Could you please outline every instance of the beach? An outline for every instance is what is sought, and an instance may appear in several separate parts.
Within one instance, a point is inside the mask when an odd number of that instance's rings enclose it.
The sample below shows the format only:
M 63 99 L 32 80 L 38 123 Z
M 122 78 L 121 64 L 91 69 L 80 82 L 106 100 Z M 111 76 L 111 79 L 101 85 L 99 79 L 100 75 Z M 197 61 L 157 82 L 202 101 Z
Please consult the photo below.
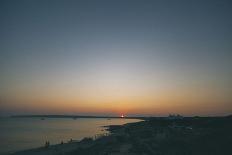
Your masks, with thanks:
M 93 138 L 85 138 L 78 142 L 72 142 L 34 149 L 14 153 L 13 155 L 58 155 L 63 154 L 72 155 L 76 154 L 85 155 L 102 155 L 106 154 L 117 155 L 138 155 L 142 154 L 147 155 L 153 154 L 162 155 L 160 154 L 167 155 L 176 154 L 180 155 L 184 154 L 201 155 L 209 154 L 213 155 L 230 154 L 232 153 L 230 146 L 232 139 L 232 116 L 228 117 L 189 117 L 177 119 L 169 118 L 149 118 L 144 121 L 122 125 L 112 125 L 108 126 L 109 134 L 101 136 L 95 139 Z

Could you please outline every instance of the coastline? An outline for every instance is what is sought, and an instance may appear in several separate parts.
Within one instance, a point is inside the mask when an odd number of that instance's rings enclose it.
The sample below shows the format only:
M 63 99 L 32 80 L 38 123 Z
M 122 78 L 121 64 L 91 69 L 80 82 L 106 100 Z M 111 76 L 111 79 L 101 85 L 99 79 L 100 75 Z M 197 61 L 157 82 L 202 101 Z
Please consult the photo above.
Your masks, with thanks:
M 207 154 L 213 154 L 217 155 L 222 154 L 231 154 L 232 152 L 229 145 L 232 141 L 232 133 L 231 135 L 232 127 L 232 116 L 228 117 L 196 117 L 176 119 L 153 118 L 143 121 L 134 123 L 130 123 L 122 125 L 112 125 L 108 126 L 109 135 L 103 135 L 95 139 L 91 138 L 85 138 L 79 142 L 75 142 L 53 145 L 52 145 L 47 148 L 43 147 L 14 153 L 11 155 L 58 155 L 63 154 L 72 155 L 76 154 L 91 155 L 95 154 L 98 155 L 104 154 L 121 155 L 128 154 L 132 155 L 147 154 L 163 154 L 167 155 L 172 154 L 196 154 L 200 155 Z
M 81 140 L 74 140 L 60 144 L 56 144 L 50 145 L 47 147 L 43 146 L 36 148 L 29 149 L 18 151 L 11 153 L 5 155 L 51 155 L 64 154 L 68 154 L 75 150 L 80 148 L 83 149 L 88 148 L 94 145 L 96 142 L 103 141 L 106 139 L 110 139 L 116 136 L 111 134 L 118 134 L 118 130 L 117 132 L 114 132 L 120 128 L 122 128 L 126 125 L 133 124 L 131 123 L 126 123 L 128 124 L 120 125 L 113 125 L 103 126 L 108 133 L 100 134 L 96 135 L 93 137 L 86 137 Z M 136 122 L 134 123 L 138 123 L 140 122 Z M 143 121 L 145 120 L 140 120 Z
M 24 150 L 32 149 L 45 146 L 45 142 L 49 141 L 50 145 L 59 144 L 63 141 L 65 143 L 71 140 L 71 139 L 79 141 L 85 137 L 94 137 L 92 138 L 98 137 L 102 134 L 107 132 L 103 126 L 114 125 L 120 125 L 132 122 L 136 122 L 141 121 L 137 119 L 117 118 L 112 118 L 108 119 L 104 118 L 80 118 L 76 119 L 68 118 L 44 118 L 43 121 L 40 117 L 32 118 L 29 117 L 25 118 L 16 118 L 8 117 L 10 118 L 1 119 L 0 126 L 1 132 L 1 144 L 0 155 L 6 155 L 11 153 L 18 152 Z

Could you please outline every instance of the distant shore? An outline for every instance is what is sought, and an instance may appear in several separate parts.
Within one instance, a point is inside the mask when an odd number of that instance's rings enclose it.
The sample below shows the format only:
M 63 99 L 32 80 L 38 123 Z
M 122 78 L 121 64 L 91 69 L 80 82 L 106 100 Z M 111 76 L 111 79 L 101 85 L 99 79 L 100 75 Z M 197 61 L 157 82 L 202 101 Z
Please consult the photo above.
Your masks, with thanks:
M 109 154 L 120 155 L 129 154 L 133 155 L 146 154 L 165 154 L 163 155 L 177 154 L 181 155 L 184 154 L 201 155 L 210 154 L 214 155 L 227 154 L 231 154 L 232 152 L 230 145 L 232 142 L 232 116 L 226 117 L 193 117 L 173 119 L 165 118 L 151 118 L 144 121 L 122 125 L 110 125 L 107 129 L 111 134 L 103 135 L 95 138 L 85 138 L 77 142 L 73 141 L 68 143 L 53 145 L 46 148 L 45 147 L 17 152 L 12 155 L 58 155 L 63 154 L 72 155 L 76 154 L 81 155 L 94 155 Z
M 16 118 L 75 118 L 73 119 L 78 118 L 121 118 L 123 117 L 118 116 L 102 116 L 86 115 L 12 115 L 9 117 Z M 132 116 L 128 116 L 130 117 L 125 117 L 122 118 L 130 119 L 141 119 L 143 120 L 148 118 L 150 117 L 146 117 Z

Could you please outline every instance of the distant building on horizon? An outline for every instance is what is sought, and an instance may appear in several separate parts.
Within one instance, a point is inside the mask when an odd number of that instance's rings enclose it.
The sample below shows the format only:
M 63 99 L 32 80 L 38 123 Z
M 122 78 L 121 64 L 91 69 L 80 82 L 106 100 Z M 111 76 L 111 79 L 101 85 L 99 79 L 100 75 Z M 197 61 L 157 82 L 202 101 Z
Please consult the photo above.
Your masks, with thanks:
M 166 118 L 169 120 L 177 120 L 185 118 L 184 117 L 178 114 L 174 115 L 176 114 L 168 114 L 170 115 Z

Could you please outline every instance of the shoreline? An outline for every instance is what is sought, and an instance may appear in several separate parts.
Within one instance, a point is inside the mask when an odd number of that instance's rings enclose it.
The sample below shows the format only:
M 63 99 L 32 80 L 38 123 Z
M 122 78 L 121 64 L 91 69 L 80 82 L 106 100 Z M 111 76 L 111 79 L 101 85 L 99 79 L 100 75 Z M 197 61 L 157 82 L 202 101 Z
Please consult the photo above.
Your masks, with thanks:
M 83 139 L 79 140 L 75 140 L 75 139 L 71 141 L 58 144 L 55 144 L 49 145 L 47 148 L 44 144 L 44 146 L 28 149 L 14 152 L 5 154 L 6 155 L 48 155 L 65 154 L 75 150 L 79 148 L 84 148 L 88 147 L 92 145 L 91 143 L 94 143 L 95 141 L 103 139 L 107 137 L 110 137 L 116 129 L 121 128 L 123 128 L 124 125 L 133 124 L 131 123 L 126 123 L 128 124 L 118 125 L 113 125 L 101 126 L 105 128 L 104 130 L 108 132 L 103 134 L 98 134 L 92 137 L 84 137 Z M 143 121 L 145 121 L 141 119 L 141 121 L 140 122 Z M 138 122 L 136 122 L 134 123 L 140 123 Z
M 125 125 L 130 124 L 132 123 L 125 123 L 127 124 L 119 125 L 112 125 L 100 126 L 107 132 L 102 134 L 97 134 L 93 136 L 89 137 L 85 137 L 79 140 L 74 139 L 70 139 L 70 141 L 66 141 L 66 142 L 61 141 L 61 143 L 53 144 L 52 144 L 47 147 L 45 146 L 46 144 L 44 143 L 44 146 L 43 146 L 21 150 L 9 153 L 5 153 L 1 155 L 5 155 L 45 155 L 49 155 L 64 154 L 72 151 L 78 148 L 84 148 L 92 145 L 89 143 L 94 143 L 94 141 L 98 140 L 105 137 L 110 137 L 110 136 L 115 129 L 115 128 L 122 127 Z M 145 120 L 143 119 L 137 119 L 141 121 L 138 121 L 133 123 L 137 123 L 143 121 Z M 128 119 L 126 118 L 118 118 L 121 119 Z M 97 117 L 100 118 L 102 117 Z M 88 116 L 87 118 L 89 118 Z
M 66 143 L 62 144 L 52 145 L 47 148 L 43 147 L 39 148 L 22 151 L 11 154 L 14 155 L 58 155 L 62 154 L 67 155 L 73 155 L 77 154 L 84 155 L 100 155 L 104 154 L 117 155 L 138 155 L 143 154 L 147 155 L 158 154 L 162 154 L 166 155 L 177 154 L 181 155 L 184 154 L 203 155 L 208 154 L 216 155 L 225 154 L 232 154 L 232 151 L 230 145 L 232 141 L 232 115 L 227 117 L 187 117 L 175 119 L 153 118 L 138 122 L 121 125 L 113 125 L 105 126 L 109 134 L 97 137 L 96 139 L 90 138 L 85 138 L 78 142 Z
M 129 122 L 135 122 L 142 121 L 137 119 L 117 118 L 110 119 L 102 118 L 81 118 L 75 120 L 71 118 L 46 118 L 42 120 L 39 117 L 35 118 L 11 118 L 1 119 L 2 138 L 1 143 L 2 148 L 0 150 L 0 155 L 6 155 L 8 154 L 26 150 L 38 148 L 45 146 L 45 142 L 49 141 L 51 146 L 52 145 L 60 144 L 62 141 L 66 143 L 72 139 L 79 141 L 86 137 L 98 137 L 102 134 L 107 132 L 104 127 L 104 126 L 117 124 L 118 125 L 125 124 Z

